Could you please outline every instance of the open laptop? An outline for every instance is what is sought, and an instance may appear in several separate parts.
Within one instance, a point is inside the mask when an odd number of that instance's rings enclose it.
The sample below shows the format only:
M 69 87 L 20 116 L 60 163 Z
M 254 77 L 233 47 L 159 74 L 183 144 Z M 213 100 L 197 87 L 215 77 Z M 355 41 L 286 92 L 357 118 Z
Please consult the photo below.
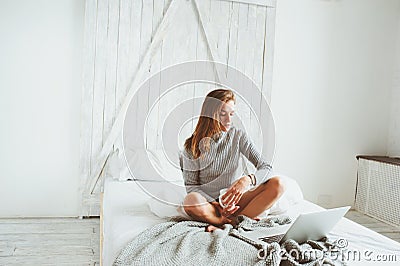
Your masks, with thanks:
M 265 228 L 253 231 L 244 232 L 243 235 L 256 241 L 264 241 L 268 243 L 277 242 L 282 243 L 288 239 L 292 239 L 300 243 L 302 243 L 308 240 L 318 240 L 326 236 L 336 224 L 346 213 L 350 209 L 349 205 L 344 207 L 334 208 L 321 211 L 303 214 L 300 214 L 294 222 L 287 225 Z

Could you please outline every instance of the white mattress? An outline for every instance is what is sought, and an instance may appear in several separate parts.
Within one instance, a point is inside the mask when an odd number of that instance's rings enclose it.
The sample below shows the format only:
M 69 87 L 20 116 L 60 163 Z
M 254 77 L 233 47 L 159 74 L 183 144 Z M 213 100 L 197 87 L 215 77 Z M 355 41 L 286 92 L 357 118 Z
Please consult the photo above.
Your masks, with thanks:
M 158 223 L 165 221 L 165 219 L 160 218 L 151 213 L 147 203 L 150 198 L 134 181 L 128 181 L 124 182 L 108 179 L 105 181 L 103 202 L 103 248 L 102 253 L 103 265 L 107 266 L 111 265 L 122 249 L 127 243 L 142 231 Z M 342 218 L 329 235 L 333 238 L 344 238 L 349 242 L 348 249 L 354 253 L 346 253 L 347 261 L 348 265 L 400 265 L 400 243 L 399 243 L 377 233 L 351 221 L 346 218 Z M 291 207 L 287 213 L 290 217 L 294 218 L 301 213 L 323 210 L 323 208 L 305 200 Z M 377 262 L 386 258 L 393 261 Z

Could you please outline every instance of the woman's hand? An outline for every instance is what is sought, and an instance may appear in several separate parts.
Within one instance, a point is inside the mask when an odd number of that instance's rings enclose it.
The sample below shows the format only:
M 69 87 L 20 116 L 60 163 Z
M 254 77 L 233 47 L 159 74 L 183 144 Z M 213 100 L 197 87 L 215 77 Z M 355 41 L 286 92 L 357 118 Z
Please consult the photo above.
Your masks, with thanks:
M 211 202 L 211 203 L 218 211 L 221 216 L 220 215 L 220 220 L 218 223 L 218 225 L 222 225 L 227 223 L 231 223 L 232 222 L 231 217 L 240 207 L 238 206 L 228 206 L 224 208 L 222 208 L 218 202 Z
M 222 197 L 221 196 L 222 205 L 227 206 L 233 206 L 237 204 L 240 200 L 246 189 L 251 183 L 251 178 L 248 176 L 244 176 L 239 179 L 235 181 L 232 185 Z
M 233 214 L 240 208 L 240 206 L 230 205 L 228 205 L 228 206 L 222 209 L 221 215 L 222 215 L 228 218 L 229 220 Z

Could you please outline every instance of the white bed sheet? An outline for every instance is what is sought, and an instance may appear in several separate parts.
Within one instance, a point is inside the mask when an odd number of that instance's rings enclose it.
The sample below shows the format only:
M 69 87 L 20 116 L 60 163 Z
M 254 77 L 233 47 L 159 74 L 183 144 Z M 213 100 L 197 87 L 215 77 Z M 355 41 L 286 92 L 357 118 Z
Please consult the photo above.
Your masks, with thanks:
M 102 253 L 103 265 L 107 266 L 111 265 L 125 245 L 137 235 L 144 230 L 166 220 L 158 217 L 151 213 L 147 203 L 150 198 L 134 181 L 127 181 L 123 182 L 107 179 L 104 186 L 103 209 L 103 248 Z M 333 238 L 345 238 L 348 242 L 348 249 L 351 253 L 344 253 L 348 265 L 400 265 L 400 243 L 392 240 L 373 231 L 351 221 L 346 218 L 342 218 L 329 235 Z M 294 219 L 301 213 L 323 210 L 323 208 L 305 200 L 289 208 L 287 214 Z

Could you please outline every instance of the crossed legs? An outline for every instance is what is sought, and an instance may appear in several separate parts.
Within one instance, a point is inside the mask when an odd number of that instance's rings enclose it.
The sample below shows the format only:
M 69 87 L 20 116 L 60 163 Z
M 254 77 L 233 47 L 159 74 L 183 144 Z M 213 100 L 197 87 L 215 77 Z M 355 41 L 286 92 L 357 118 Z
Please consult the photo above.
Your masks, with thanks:
M 237 204 L 241 208 L 233 215 L 244 215 L 254 219 L 272 206 L 284 192 L 284 187 L 279 177 L 275 176 L 270 179 L 266 182 L 256 187 L 255 189 L 245 192 Z M 187 195 L 184 200 L 184 208 L 187 214 L 196 220 L 206 222 L 216 226 L 219 226 L 231 222 L 228 218 L 221 215 L 221 208 L 217 202 L 209 202 L 200 194 L 196 192 L 192 192 Z

